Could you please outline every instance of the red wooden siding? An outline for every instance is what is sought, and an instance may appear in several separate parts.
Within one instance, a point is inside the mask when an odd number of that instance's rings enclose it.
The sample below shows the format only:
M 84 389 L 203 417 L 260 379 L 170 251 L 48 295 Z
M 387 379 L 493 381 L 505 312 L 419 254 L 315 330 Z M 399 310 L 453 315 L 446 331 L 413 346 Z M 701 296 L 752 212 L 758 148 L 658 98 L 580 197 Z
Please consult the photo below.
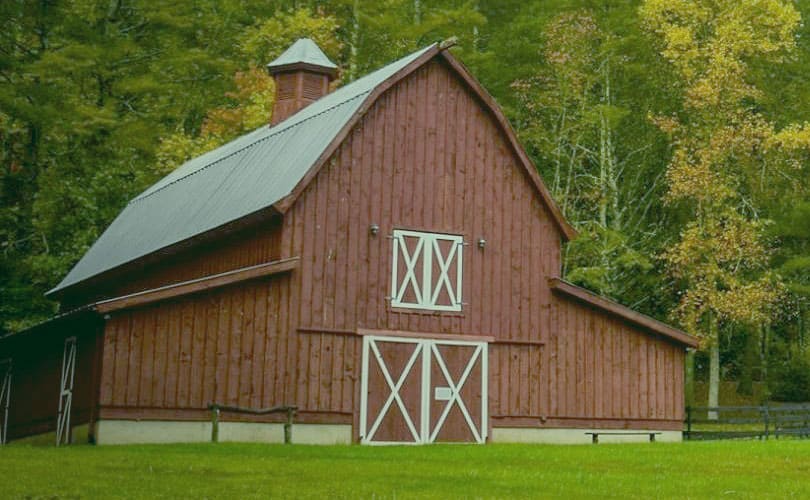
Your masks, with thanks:
M 116 314 L 107 322 L 101 393 L 101 406 L 172 409 L 187 408 L 204 408 L 213 401 L 225 404 L 249 406 L 274 398 L 272 385 L 265 387 L 264 376 L 278 368 L 273 347 L 279 336 L 277 318 L 279 290 L 286 284 L 287 276 L 242 284 L 217 291 Z

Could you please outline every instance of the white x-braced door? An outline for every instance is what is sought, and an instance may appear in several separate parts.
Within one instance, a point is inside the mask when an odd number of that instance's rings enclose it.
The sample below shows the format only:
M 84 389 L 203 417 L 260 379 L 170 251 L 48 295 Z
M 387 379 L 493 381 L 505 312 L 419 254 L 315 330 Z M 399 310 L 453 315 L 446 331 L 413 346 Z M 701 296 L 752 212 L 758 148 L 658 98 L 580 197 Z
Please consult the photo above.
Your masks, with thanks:
M 8 418 L 9 411 L 12 376 L 12 363 L 10 359 L 0 361 L 0 445 L 6 444 L 7 440 Z
M 395 337 L 365 336 L 363 340 L 360 423 L 361 442 L 365 444 L 383 444 L 400 443 L 421 444 L 441 441 L 485 443 L 487 437 L 488 424 L 487 407 L 487 343 L 478 342 Z
M 70 443 L 70 421 L 75 370 L 76 352 L 77 346 L 76 337 L 70 337 L 65 340 L 63 354 L 57 422 L 56 442 L 57 446 Z

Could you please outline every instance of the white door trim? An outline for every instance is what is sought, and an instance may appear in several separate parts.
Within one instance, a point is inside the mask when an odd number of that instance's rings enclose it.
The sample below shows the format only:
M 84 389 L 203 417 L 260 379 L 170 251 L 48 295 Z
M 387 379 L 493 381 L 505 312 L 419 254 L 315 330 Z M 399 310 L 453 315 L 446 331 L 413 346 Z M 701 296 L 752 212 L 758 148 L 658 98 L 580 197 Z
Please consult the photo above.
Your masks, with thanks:
M 70 420 L 72 405 L 72 396 L 74 381 L 77 341 L 76 336 L 65 338 L 63 353 L 63 360 L 62 364 L 57 421 L 56 441 L 56 445 L 69 444 L 70 440 Z
M 488 344 L 484 342 L 366 335 L 363 339 L 362 356 L 360 421 L 360 439 L 362 444 L 422 444 L 434 442 L 454 405 L 458 406 L 477 443 L 485 443 L 488 435 Z M 376 432 L 393 404 L 397 404 L 414 439 L 408 442 L 382 442 L 374 439 Z M 422 360 L 421 367 L 421 378 L 420 425 L 418 431 L 399 393 L 405 381 L 412 372 L 420 355 Z M 394 381 L 377 345 L 378 342 L 384 342 L 415 345 L 414 350 L 398 379 Z M 478 428 L 461 396 L 461 391 L 479 360 L 481 364 L 481 424 Z M 372 360 L 376 363 L 382 373 L 390 392 L 379 412 L 375 415 L 369 415 L 368 404 L 368 378 Z M 430 408 L 433 398 L 431 391 L 431 367 L 434 360 L 437 364 L 449 388 L 450 394 L 435 426 L 431 426 L 430 417 Z M 468 346 L 475 348 L 458 380 L 453 380 L 439 349 L 441 345 Z M 369 426 L 369 418 L 374 419 Z

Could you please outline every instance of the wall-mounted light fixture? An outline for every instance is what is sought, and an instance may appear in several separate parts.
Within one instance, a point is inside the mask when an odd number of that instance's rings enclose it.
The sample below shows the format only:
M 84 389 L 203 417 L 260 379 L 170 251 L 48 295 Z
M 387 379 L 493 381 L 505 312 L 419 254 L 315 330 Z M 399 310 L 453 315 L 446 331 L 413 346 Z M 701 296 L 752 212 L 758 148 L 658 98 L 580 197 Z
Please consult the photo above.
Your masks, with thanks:
M 480 249 L 484 249 L 486 245 L 487 241 L 483 238 L 479 238 L 478 242 L 478 246 Z
M 379 232 L 379 225 L 377 224 L 371 224 L 369 228 L 370 233 L 372 236 L 376 236 Z

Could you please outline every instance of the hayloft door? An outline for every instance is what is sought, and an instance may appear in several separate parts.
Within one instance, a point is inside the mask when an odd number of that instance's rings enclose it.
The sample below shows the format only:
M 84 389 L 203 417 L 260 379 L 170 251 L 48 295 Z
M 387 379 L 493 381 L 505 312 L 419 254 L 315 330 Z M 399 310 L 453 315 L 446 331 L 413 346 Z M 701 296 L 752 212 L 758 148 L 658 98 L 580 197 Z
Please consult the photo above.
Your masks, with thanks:
M 11 386 L 12 370 L 12 364 L 10 359 L 0 361 L 0 445 L 6 444 L 7 440 L 7 433 Z
M 377 336 L 366 335 L 363 339 L 360 422 L 360 435 L 362 444 L 420 444 L 436 442 L 468 442 L 485 443 L 487 436 L 488 423 L 487 406 L 487 344 L 483 342 Z
M 56 442 L 57 446 L 70 443 L 70 421 L 72 402 L 72 395 L 74 380 L 77 342 L 75 337 L 70 337 L 65 340 L 64 345 L 60 387 L 57 423 Z

